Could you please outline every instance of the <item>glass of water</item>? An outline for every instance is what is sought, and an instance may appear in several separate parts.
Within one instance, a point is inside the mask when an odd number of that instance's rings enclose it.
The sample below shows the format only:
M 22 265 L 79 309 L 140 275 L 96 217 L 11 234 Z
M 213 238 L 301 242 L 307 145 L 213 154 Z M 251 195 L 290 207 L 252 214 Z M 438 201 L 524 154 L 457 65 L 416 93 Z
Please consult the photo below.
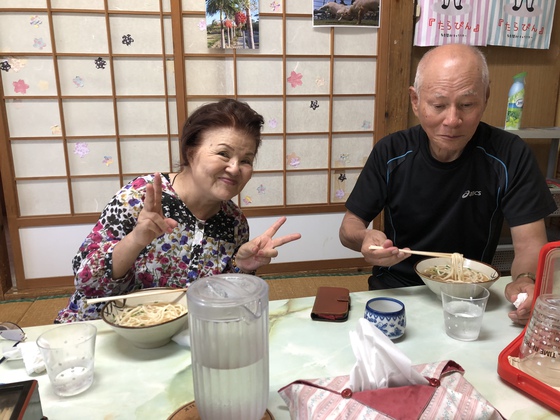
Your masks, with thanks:
M 94 363 L 95 343 L 97 330 L 95 326 L 86 322 L 77 322 L 56 327 L 45 332 L 37 338 L 37 345 L 41 352 L 51 384 L 55 393 L 60 396 L 64 397 L 76 395 L 86 390 L 92 385 L 94 378 Z
M 476 284 L 454 283 L 444 285 L 441 289 L 441 292 L 445 330 L 448 336 L 461 341 L 473 341 L 477 339 L 481 329 L 483 317 L 490 293 L 485 287 Z

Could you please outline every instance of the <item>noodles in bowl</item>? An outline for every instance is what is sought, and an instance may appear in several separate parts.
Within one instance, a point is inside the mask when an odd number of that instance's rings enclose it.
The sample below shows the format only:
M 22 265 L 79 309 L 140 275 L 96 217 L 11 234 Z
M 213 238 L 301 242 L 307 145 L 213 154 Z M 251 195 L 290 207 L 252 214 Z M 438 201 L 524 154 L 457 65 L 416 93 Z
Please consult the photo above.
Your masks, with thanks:
M 441 298 L 440 291 L 442 285 L 448 283 L 453 283 L 458 285 L 476 283 L 486 288 L 488 288 L 499 279 L 500 273 L 493 267 L 485 263 L 473 260 L 462 258 L 461 254 L 457 255 L 461 257 L 449 258 L 440 257 L 436 258 L 430 258 L 419 261 L 414 268 L 416 273 L 422 280 L 437 296 Z
M 174 335 L 186 327 L 188 316 L 187 308 L 186 289 L 153 288 L 145 290 L 147 296 L 142 296 L 142 291 L 136 291 L 134 298 L 123 295 L 122 299 L 108 302 L 101 312 L 102 318 L 115 332 L 138 348 L 153 348 L 160 347 L 168 343 Z M 165 293 L 152 294 L 158 290 Z
M 164 302 L 153 302 L 155 303 L 142 304 L 132 307 L 126 307 L 117 314 L 114 321 L 116 325 L 130 327 L 141 327 L 157 325 L 176 319 L 187 312 L 186 307 L 180 304 L 176 304 Z
M 482 272 L 469 267 L 465 267 L 463 255 L 458 253 L 452 253 L 451 264 L 449 264 L 430 266 L 421 274 L 423 274 L 430 279 L 440 281 L 456 283 L 481 283 L 490 280 L 488 276 Z

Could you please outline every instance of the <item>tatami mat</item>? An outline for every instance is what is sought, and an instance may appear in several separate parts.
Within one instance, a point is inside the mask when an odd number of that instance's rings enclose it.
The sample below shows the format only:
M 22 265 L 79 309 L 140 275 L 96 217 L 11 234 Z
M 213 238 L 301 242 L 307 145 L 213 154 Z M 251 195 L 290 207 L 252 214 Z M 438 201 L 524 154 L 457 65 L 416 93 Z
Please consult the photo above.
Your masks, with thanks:
M 41 298 L 29 301 L 8 301 L 0 302 L 0 322 L 8 321 L 13 322 L 22 327 L 50 324 L 52 323 L 59 310 L 66 306 L 68 301 L 68 297 L 53 297 L 51 298 Z
M 68 297 L 59 297 L 55 298 L 42 298 L 35 301 L 21 319 L 18 324 L 22 327 L 38 325 L 44 325 L 53 323 L 56 316 L 61 309 L 67 306 L 68 301 Z
M 342 287 L 348 288 L 350 292 L 364 291 L 368 290 L 368 279 L 369 275 L 362 274 L 358 275 L 350 275 L 342 276 L 338 275 L 328 276 L 315 276 L 291 278 L 265 279 L 269 285 L 269 299 L 273 300 L 312 296 L 316 295 L 317 288 L 321 286 Z
M 275 300 L 311 296 L 315 296 L 318 287 L 323 286 L 347 287 L 350 292 L 364 291 L 368 289 L 368 274 L 356 273 L 349 274 L 307 275 L 295 277 L 269 277 L 263 276 L 269 285 L 269 300 Z M 22 327 L 51 324 L 59 311 L 67 305 L 68 296 L 58 296 L 54 297 L 41 297 L 34 300 L 30 299 L 14 301 L 0 301 L 0 322 L 8 321 L 16 323 Z
M 0 303 L 0 322 L 11 322 L 18 323 L 29 309 L 34 302 L 32 301 L 4 301 Z

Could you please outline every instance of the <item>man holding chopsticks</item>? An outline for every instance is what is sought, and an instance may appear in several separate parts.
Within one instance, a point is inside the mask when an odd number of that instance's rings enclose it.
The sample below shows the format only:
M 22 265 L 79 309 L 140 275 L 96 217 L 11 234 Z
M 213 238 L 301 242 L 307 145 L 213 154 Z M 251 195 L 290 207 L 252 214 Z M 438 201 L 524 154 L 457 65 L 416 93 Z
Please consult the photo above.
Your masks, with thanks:
M 511 269 L 513 281 L 506 288 L 506 298 L 513 303 L 520 293 L 528 293 L 528 299 L 509 315 L 513 321 L 523 324 L 528 321 L 534 288 L 534 278 L 540 249 L 547 241 L 544 218 L 556 210 L 556 205 L 530 149 L 524 141 L 515 135 L 481 122 L 489 97 L 489 73 L 485 57 L 477 48 L 459 44 L 451 44 L 430 49 L 419 62 L 414 83 L 409 90 L 413 110 L 421 124 L 389 135 L 376 143 L 346 204 L 347 211 L 340 227 L 340 240 L 344 246 L 362 253 L 373 268 L 369 283 L 370 290 L 419 285 L 424 284 L 414 271 L 414 264 L 423 257 L 402 252 L 399 248 L 448 253 L 462 253 L 465 258 L 491 263 L 498 244 L 504 219 L 510 226 L 515 255 Z M 384 210 L 384 231 L 368 229 L 370 222 Z

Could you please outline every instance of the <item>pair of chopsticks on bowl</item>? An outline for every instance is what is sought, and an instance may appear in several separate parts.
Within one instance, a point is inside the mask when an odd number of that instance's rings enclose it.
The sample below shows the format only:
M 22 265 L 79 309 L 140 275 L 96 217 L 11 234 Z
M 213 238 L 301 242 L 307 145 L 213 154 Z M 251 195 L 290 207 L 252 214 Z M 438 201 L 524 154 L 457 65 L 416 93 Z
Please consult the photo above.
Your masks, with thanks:
M 118 300 L 122 300 L 130 298 L 142 296 L 141 297 L 160 294 L 173 293 L 182 293 L 186 292 L 186 289 L 182 289 L 176 288 L 178 289 L 166 290 L 160 290 L 146 291 L 144 290 L 140 292 L 134 292 L 129 294 L 123 295 L 104 297 L 98 298 L 86 299 L 86 304 L 88 305 L 110 301 Z
M 399 249 L 400 252 L 411 254 L 427 256 L 435 257 L 448 258 L 452 258 L 452 254 L 450 253 L 435 252 L 423 251 L 418 251 L 402 249 Z M 378 246 L 372 245 L 368 249 L 374 250 L 378 250 L 385 249 L 381 246 Z

